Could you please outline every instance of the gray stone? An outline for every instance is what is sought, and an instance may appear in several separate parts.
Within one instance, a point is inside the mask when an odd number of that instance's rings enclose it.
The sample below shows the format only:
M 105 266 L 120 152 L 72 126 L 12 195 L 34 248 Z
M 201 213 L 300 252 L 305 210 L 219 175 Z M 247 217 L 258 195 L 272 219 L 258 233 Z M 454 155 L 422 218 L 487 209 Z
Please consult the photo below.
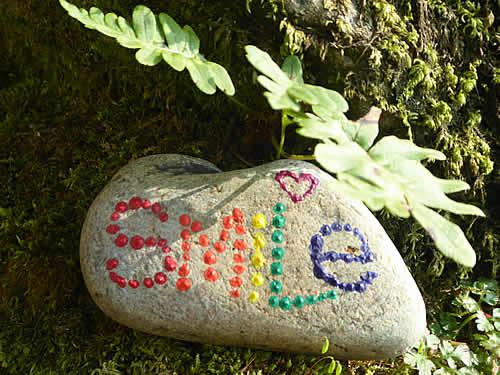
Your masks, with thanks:
M 281 160 L 255 168 L 222 173 L 213 165 L 203 160 L 179 155 L 156 155 L 135 160 L 120 170 L 94 201 L 88 213 L 81 235 L 81 265 L 86 284 L 97 305 L 113 319 L 125 325 L 144 332 L 197 342 L 319 354 L 325 338 L 330 340 L 330 352 L 338 358 L 375 359 L 397 356 L 423 336 L 426 324 L 424 303 L 416 285 L 398 252 L 379 223 L 364 205 L 341 196 L 331 187 L 332 177 L 311 164 L 297 161 Z M 285 251 L 282 260 L 273 259 L 272 248 L 280 246 L 273 243 L 273 208 L 278 201 L 286 206 L 282 246 Z M 246 233 L 236 231 L 236 222 L 226 221 L 230 237 L 223 252 L 219 244 L 225 217 L 232 216 L 235 207 L 245 215 L 243 223 Z M 168 240 L 168 246 L 141 246 L 140 238 L 131 245 L 133 235 Z M 132 197 L 160 204 L 162 215 L 149 208 L 133 209 Z M 318 300 L 312 305 L 288 306 L 286 295 L 294 302 L 296 296 L 315 296 Z M 190 235 L 189 260 L 184 260 L 181 230 Z M 255 229 L 252 219 L 258 212 L 266 216 L 267 227 Z M 183 213 L 201 224 L 201 228 L 180 225 L 180 217 Z M 119 201 L 126 202 L 127 211 L 111 217 Z M 272 280 L 281 281 L 282 291 L 277 294 L 270 290 Z M 252 261 L 258 261 L 257 252 L 265 258 L 265 265 L 258 271 Z M 119 248 L 115 243 L 120 234 L 128 237 L 127 245 Z M 260 251 L 254 238 L 259 231 L 266 242 Z M 262 273 L 263 286 L 254 286 L 252 275 Z M 340 223 L 343 230 L 326 235 L 333 223 Z M 269 301 L 271 296 L 281 302 L 281 307 L 272 307 Z M 191 284 L 188 291 L 180 291 L 177 287 L 187 286 L 187 278 Z M 183 265 L 188 263 L 189 275 L 182 275 Z M 238 250 L 243 240 L 248 244 L 247 250 Z M 252 291 L 259 294 L 258 300 L 251 302 Z M 137 280 L 138 288 L 130 287 L 129 280 Z M 301 181 L 296 182 L 283 171 L 288 171 Z M 153 279 L 149 289 L 144 283 L 146 278 Z M 271 269 L 280 274 L 279 261 L 282 266 L 282 274 L 273 275 Z M 275 178 L 281 177 L 284 190 Z M 351 224 L 351 231 L 346 230 L 345 224 Z M 219 276 L 216 281 L 205 280 L 209 278 Z M 313 268 L 313 257 L 319 263 Z M 209 247 L 204 245 L 207 236 Z

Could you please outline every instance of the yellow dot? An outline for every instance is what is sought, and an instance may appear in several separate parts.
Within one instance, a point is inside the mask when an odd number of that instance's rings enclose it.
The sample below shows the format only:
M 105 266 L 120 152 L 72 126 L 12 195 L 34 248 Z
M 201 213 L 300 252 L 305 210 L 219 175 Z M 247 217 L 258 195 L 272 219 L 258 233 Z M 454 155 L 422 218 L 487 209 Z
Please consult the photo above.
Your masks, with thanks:
M 257 213 L 252 219 L 252 224 L 254 228 L 258 229 L 262 229 L 266 227 L 267 225 L 267 220 L 265 215 L 261 213 Z
M 259 293 L 256 291 L 252 291 L 249 295 L 249 297 L 248 298 L 251 303 L 256 303 L 258 301 L 259 297 Z
M 262 273 L 254 273 L 252 276 L 251 281 L 253 285 L 259 287 L 263 285 L 265 281 L 265 279 Z
M 266 245 L 266 240 L 264 235 L 262 232 L 258 232 L 254 234 L 253 239 L 253 246 L 256 250 L 260 250 L 264 248 Z
M 265 257 L 259 250 L 252 255 L 251 260 L 252 265 L 257 269 L 259 269 L 263 267 L 265 263 Z

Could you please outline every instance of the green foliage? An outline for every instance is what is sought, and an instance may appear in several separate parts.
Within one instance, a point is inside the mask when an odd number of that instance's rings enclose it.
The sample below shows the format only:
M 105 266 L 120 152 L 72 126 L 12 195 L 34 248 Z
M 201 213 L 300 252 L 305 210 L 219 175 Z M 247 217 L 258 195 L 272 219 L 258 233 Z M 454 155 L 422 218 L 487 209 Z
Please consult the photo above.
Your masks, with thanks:
M 135 56 L 138 62 L 144 65 L 155 66 L 163 60 L 175 70 L 180 71 L 187 69 L 193 81 L 200 90 L 207 94 L 214 94 L 218 88 L 228 95 L 233 96 L 235 91 L 230 76 L 224 68 L 218 64 L 208 61 L 199 53 L 200 41 L 191 27 L 187 25 L 182 28 L 168 15 L 164 13 L 155 16 L 151 10 L 143 5 L 135 6 L 132 17 L 132 25 L 124 18 L 113 13 L 104 14 L 100 9 L 93 7 L 89 10 L 81 9 L 64 0 L 58 0 L 71 17 L 72 17 L 84 24 L 87 28 L 94 29 L 108 36 L 115 38 L 119 44 L 127 48 L 138 49 Z
M 445 155 L 438 151 L 419 147 L 407 140 L 402 140 L 394 136 L 383 137 L 377 143 L 373 144 L 378 132 L 378 127 L 374 125 L 366 125 L 349 121 L 344 113 L 348 108 L 347 103 L 342 96 L 335 91 L 303 83 L 302 77 L 298 78 L 301 71 L 296 60 L 286 60 L 282 69 L 272 61 L 268 54 L 253 46 L 246 46 L 248 61 L 262 74 L 258 78 L 258 82 L 267 90 L 264 94 L 273 109 L 283 111 L 283 128 L 296 123 L 300 135 L 320 140 L 315 148 L 314 157 L 327 170 L 336 174 L 338 180 L 335 185 L 338 190 L 366 203 L 369 208 L 376 211 L 385 208 L 394 215 L 406 218 L 412 215 L 432 237 L 437 248 L 445 255 L 464 265 L 471 267 L 476 263 L 475 253 L 460 228 L 429 208 L 446 210 L 456 214 L 485 216 L 481 210 L 474 206 L 456 202 L 448 198 L 446 194 L 464 190 L 470 188 L 465 182 L 457 180 L 443 180 L 435 177 L 420 162 L 426 159 L 445 160 Z M 307 111 L 310 106 L 312 113 Z
M 466 284 L 459 288 L 457 297 L 452 301 L 456 309 L 453 313 L 440 313 L 439 320 L 431 325 L 432 333 L 423 338 L 417 347 L 407 352 L 404 358 L 405 362 L 419 371 L 419 375 L 468 375 L 493 374 L 498 365 L 497 361 L 500 356 L 500 308 L 498 308 L 499 296 L 498 283 L 494 280 L 481 280 L 470 284 Z M 459 341 L 464 329 L 471 329 L 473 340 L 469 345 Z

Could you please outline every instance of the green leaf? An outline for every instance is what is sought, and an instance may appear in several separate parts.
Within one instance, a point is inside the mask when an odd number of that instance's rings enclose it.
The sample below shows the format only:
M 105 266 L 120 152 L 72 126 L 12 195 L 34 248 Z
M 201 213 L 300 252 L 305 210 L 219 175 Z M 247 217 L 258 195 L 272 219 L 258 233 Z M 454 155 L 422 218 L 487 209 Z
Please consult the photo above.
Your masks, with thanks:
M 375 160 L 385 165 L 388 164 L 405 159 L 410 160 L 416 160 L 418 161 L 430 158 L 430 159 L 445 160 L 446 158 L 444 154 L 436 150 L 418 147 L 410 141 L 400 139 L 394 136 L 386 136 L 376 143 L 369 151 L 370 156 Z
M 137 51 L 135 56 L 138 62 L 144 65 L 151 66 L 153 66 L 161 62 L 162 58 L 162 53 L 156 49 L 154 48 L 142 48 Z
M 341 363 L 337 361 L 336 363 L 337 367 L 336 368 L 335 375 L 341 375 L 342 371 L 342 367 Z
M 296 119 L 296 121 L 299 126 L 296 132 L 301 135 L 309 138 L 325 140 L 332 139 L 340 143 L 348 141 L 345 134 L 342 130 L 341 122 L 338 120 L 333 120 L 333 119 L 325 121 L 311 115 L 309 118 L 301 119 Z
M 291 55 L 284 60 L 281 70 L 286 73 L 289 79 L 295 82 L 300 83 L 304 83 L 302 75 L 303 75 L 302 66 L 300 59 L 297 56 Z
M 227 95 L 231 96 L 235 94 L 235 89 L 232 82 L 230 77 L 226 70 L 221 66 L 217 64 L 212 62 L 208 62 L 207 64 L 215 83 L 217 87 Z
M 479 310 L 476 314 L 476 319 L 475 321 L 478 331 L 485 332 L 490 332 L 494 330 L 495 329 L 494 325 L 490 322 L 486 316 L 483 311 Z
M 328 352 L 329 346 L 329 342 L 328 338 L 325 337 L 325 339 L 322 347 L 321 354 L 324 354 Z
M 188 70 L 193 81 L 199 89 L 203 92 L 207 94 L 211 94 L 215 93 L 216 89 L 216 85 L 214 80 L 211 74 L 210 69 L 208 65 L 196 60 L 188 60 L 186 66 Z
M 168 44 L 169 48 L 173 50 L 173 51 L 182 52 L 186 50 L 188 42 L 186 33 L 170 16 L 164 13 L 160 13 L 158 17 L 160 24 Z
M 185 69 L 187 61 L 188 61 L 184 56 L 178 53 L 174 52 L 167 51 L 163 51 L 162 53 L 162 57 L 164 61 L 168 64 L 174 69 L 178 71 L 181 71 Z
M 334 173 L 339 173 L 347 171 L 363 164 L 368 164 L 371 162 L 366 153 L 360 146 L 352 142 L 338 145 L 331 143 L 326 144 L 324 143 L 320 143 L 316 145 L 314 154 L 318 162 L 326 169 Z
M 363 149 L 368 150 L 372 145 L 379 132 L 378 123 L 364 123 L 349 121 L 343 121 L 343 128 L 346 133 L 349 134 L 351 140 L 359 144 Z
M 199 54 L 200 41 L 199 39 L 193 30 L 189 25 L 185 25 L 183 28 L 184 31 L 186 36 L 186 42 L 187 48 L 193 56 Z
M 334 370 L 335 370 L 335 366 L 336 362 L 333 360 L 331 360 L 330 364 L 327 370 L 328 375 L 329 374 L 333 374 Z
M 287 76 L 280 68 L 271 58 L 267 53 L 252 45 L 248 45 L 245 47 L 246 55 L 247 59 L 254 67 L 257 70 L 279 84 L 282 84 L 287 86 L 291 83 Z
M 474 267 L 476 260 L 476 256 L 474 251 L 460 228 L 455 224 L 450 222 L 434 211 L 420 204 L 416 204 L 412 209 L 411 213 L 433 239 L 437 248 L 446 256 L 467 267 Z
M 144 42 L 149 44 L 153 42 L 161 42 L 161 37 L 158 33 L 155 16 L 151 10 L 145 6 L 141 5 L 137 5 L 134 9 L 132 17 L 132 22 L 137 38 Z

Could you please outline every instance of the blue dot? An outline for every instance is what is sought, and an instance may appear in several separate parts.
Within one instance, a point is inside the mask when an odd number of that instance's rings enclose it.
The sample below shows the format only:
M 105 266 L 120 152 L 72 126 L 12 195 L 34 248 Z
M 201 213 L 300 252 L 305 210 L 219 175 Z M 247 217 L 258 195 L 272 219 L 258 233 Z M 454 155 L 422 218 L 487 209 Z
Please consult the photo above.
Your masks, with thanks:
M 351 231 L 352 229 L 352 228 L 350 224 L 345 224 L 344 226 L 344 230 L 347 231 Z

